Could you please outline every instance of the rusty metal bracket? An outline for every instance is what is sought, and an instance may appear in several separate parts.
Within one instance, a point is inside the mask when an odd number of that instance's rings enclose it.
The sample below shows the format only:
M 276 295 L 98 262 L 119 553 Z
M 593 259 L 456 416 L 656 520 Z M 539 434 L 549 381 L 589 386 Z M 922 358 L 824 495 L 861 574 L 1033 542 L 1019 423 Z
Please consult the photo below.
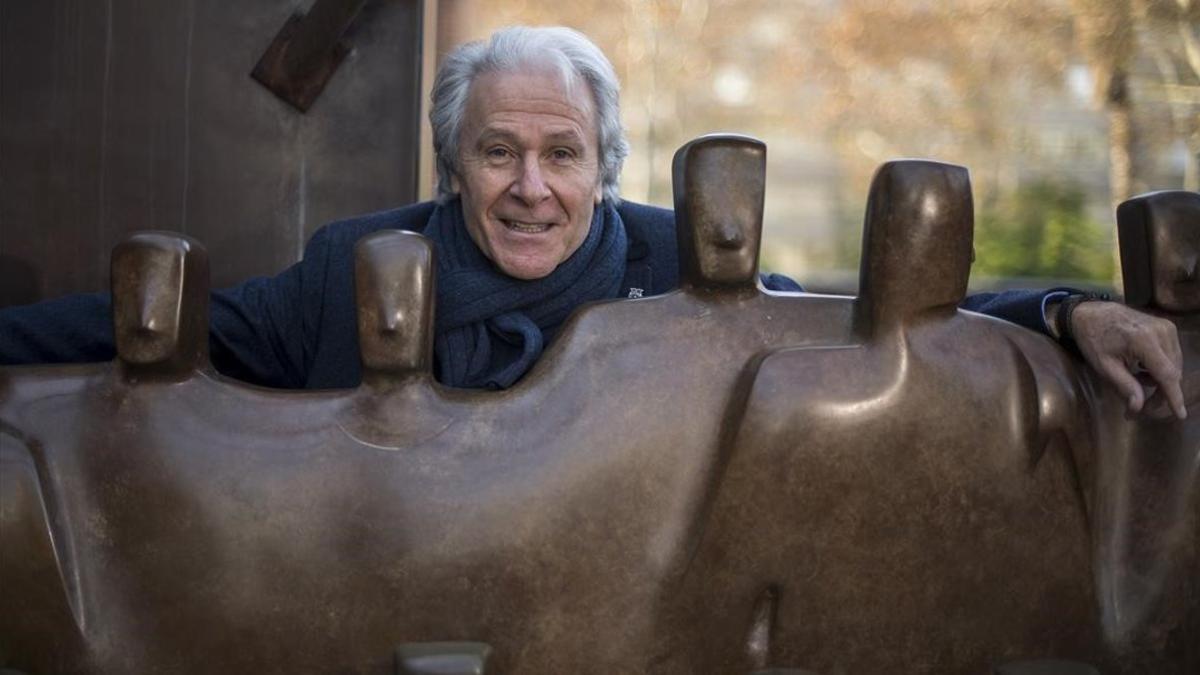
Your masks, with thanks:
M 334 73 L 351 48 L 342 38 L 368 0 L 316 0 L 306 14 L 293 14 L 282 27 L 251 72 L 251 76 L 278 97 L 302 112 L 306 112 L 319 96 Z

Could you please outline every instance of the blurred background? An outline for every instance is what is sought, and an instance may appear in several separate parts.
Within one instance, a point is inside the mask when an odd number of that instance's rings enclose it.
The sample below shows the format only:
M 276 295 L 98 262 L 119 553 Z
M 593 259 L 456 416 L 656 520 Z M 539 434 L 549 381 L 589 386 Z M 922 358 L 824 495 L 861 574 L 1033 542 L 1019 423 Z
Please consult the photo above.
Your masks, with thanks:
M 482 38 L 498 27 L 513 24 L 563 24 L 587 33 L 610 57 L 623 83 L 623 118 L 633 147 L 621 185 L 625 198 L 670 206 L 670 157 L 682 143 L 705 132 L 732 131 L 753 135 L 768 143 L 768 167 L 763 266 L 795 277 L 811 289 L 852 293 L 856 288 L 862 217 L 870 175 L 880 163 L 893 158 L 928 158 L 965 165 L 971 172 L 975 196 L 977 258 L 972 277 L 975 289 L 1068 283 L 1088 287 L 1113 287 L 1119 267 L 1114 266 L 1114 205 L 1128 196 L 1153 189 L 1200 189 L 1200 2 L 1189 0 L 591 0 L 540 2 L 530 0 L 445 0 L 439 4 L 440 45 Z
M 355 0 L 0 0 L 0 306 L 107 287 L 109 250 L 132 230 L 159 229 L 185 233 L 207 245 L 217 288 L 281 270 L 299 258 L 311 233 L 332 220 L 403 205 L 433 195 L 428 93 L 438 60 L 454 46 L 510 24 L 567 24 L 587 34 L 609 55 L 623 83 L 623 119 L 633 146 L 621 187 L 628 199 L 669 206 L 671 156 L 682 143 L 707 132 L 730 131 L 757 136 L 769 145 L 763 267 L 793 276 L 814 291 L 855 292 L 863 212 L 871 172 L 889 158 L 922 157 L 966 165 L 974 181 L 976 216 L 975 288 L 1071 285 L 1116 288 L 1113 204 L 1140 191 L 1200 187 L 1200 0 Z

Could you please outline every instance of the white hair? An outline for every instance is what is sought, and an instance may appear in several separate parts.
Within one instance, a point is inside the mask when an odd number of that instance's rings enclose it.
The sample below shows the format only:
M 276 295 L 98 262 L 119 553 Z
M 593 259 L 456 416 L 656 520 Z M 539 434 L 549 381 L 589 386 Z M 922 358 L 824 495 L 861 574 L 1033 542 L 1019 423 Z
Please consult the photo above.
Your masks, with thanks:
M 492 72 L 510 72 L 532 65 L 555 68 L 561 73 L 568 92 L 578 77 L 588 85 L 595 103 L 595 117 L 598 130 L 599 170 L 604 199 L 615 204 L 619 202 L 618 178 L 629 147 L 620 122 L 619 103 L 619 83 L 612 65 L 597 46 L 581 33 L 566 27 L 528 27 L 518 26 L 498 30 L 487 42 L 477 41 L 461 45 L 447 56 L 436 77 L 432 91 L 430 116 L 438 177 L 437 200 L 442 203 L 453 197 L 452 178 L 459 170 L 459 140 L 471 84 L 481 74 Z

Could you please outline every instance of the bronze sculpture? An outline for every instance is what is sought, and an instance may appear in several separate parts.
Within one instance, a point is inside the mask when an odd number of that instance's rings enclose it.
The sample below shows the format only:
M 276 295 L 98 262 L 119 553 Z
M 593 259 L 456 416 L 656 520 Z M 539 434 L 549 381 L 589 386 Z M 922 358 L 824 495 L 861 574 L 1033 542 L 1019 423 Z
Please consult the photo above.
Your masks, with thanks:
M 1122 657 L 1095 601 L 1088 522 L 1099 523 L 1090 476 L 1104 475 L 1093 422 L 1104 392 L 1049 340 L 996 320 L 958 311 L 970 259 L 971 208 L 965 169 L 928 162 L 898 162 L 881 168 L 869 200 L 861 298 L 770 294 L 755 287 L 766 147 L 750 138 L 705 137 L 681 148 L 674 165 L 683 285 L 667 296 L 594 304 L 577 313 L 529 375 L 510 391 L 478 392 L 442 388 L 431 377 L 432 251 L 419 235 L 380 232 L 359 244 L 356 272 L 364 384 L 353 391 L 286 393 L 240 385 L 212 373 L 203 354 L 206 292 L 202 249 L 190 242 L 149 234 L 120 248 L 113 267 L 119 359 L 109 365 L 6 369 L 0 373 L 0 589 L 8 611 L 0 615 L 0 665 L 32 672 L 351 670 L 359 672 L 879 672 L 1030 672 L 1021 660 L 1057 657 L 1061 667 L 1186 673 L 1197 657 L 1169 644 Z M 1156 615 L 1164 635 L 1198 637 L 1171 612 Z
M 1200 470 L 1200 424 L 1194 416 L 1183 422 L 1162 414 L 1159 419 L 1132 418 L 1122 414 L 1120 398 L 1106 391 L 1097 403 L 1096 436 L 1099 442 L 1095 471 L 1093 524 L 1097 589 L 1106 637 L 1128 651 L 1159 651 L 1182 638 L 1172 633 L 1173 626 L 1188 626 L 1192 637 L 1200 635 L 1200 576 L 1198 474 Z M 1117 211 L 1126 301 L 1175 323 L 1185 357 L 1184 391 L 1189 405 L 1200 401 L 1200 281 L 1197 277 L 1197 261 L 1200 250 L 1200 194 L 1178 191 L 1147 194 L 1124 202 Z M 1193 639 L 1175 647 L 1190 651 L 1193 660 L 1200 649 Z M 1098 391 L 1103 386 L 1089 378 Z
M 926 161 L 884 164 L 873 181 L 865 226 L 860 296 L 854 305 L 856 340 L 835 348 L 789 348 L 766 354 L 757 367 L 704 546 L 693 563 L 697 579 L 711 580 L 701 602 L 733 614 L 767 582 L 781 589 L 772 651 L 764 665 L 795 664 L 821 672 L 970 672 L 1017 657 L 1053 656 L 1077 658 L 1101 652 L 1090 605 L 1086 532 L 1078 526 L 1084 511 L 1072 478 L 1072 447 L 1087 441 L 1069 380 L 1073 365 L 1047 338 L 955 308 L 965 292 L 971 253 L 971 204 L 966 169 Z M 696 643 L 710 647 L 711 661 L 736 655 L 730 629 Z M 727 564 L 736 551 L 772 552 L 740 570 Z M 737 661 L 726 660 L 724 671 L 736 671 Z

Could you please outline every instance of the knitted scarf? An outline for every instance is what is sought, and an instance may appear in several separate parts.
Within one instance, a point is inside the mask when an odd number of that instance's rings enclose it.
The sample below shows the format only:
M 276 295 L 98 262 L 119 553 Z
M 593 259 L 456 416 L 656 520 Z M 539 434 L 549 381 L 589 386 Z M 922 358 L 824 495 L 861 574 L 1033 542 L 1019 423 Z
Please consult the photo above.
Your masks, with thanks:
M 435 243 L 438 276 L 434 347 L 439 381 L 453 387 L 503 389 L 512 385 L 530 369 L 562 322 L 580 303 L 615 297 L 625 274 L 627 243 L 625 228 L 616 210 L 607 201 L 596 208 L 587 236 L 578 249 L 545 278 L 524 281 L 507 276 L 482 254 L 467 232 L 460 199 L 436 207 L 423 233 Z

